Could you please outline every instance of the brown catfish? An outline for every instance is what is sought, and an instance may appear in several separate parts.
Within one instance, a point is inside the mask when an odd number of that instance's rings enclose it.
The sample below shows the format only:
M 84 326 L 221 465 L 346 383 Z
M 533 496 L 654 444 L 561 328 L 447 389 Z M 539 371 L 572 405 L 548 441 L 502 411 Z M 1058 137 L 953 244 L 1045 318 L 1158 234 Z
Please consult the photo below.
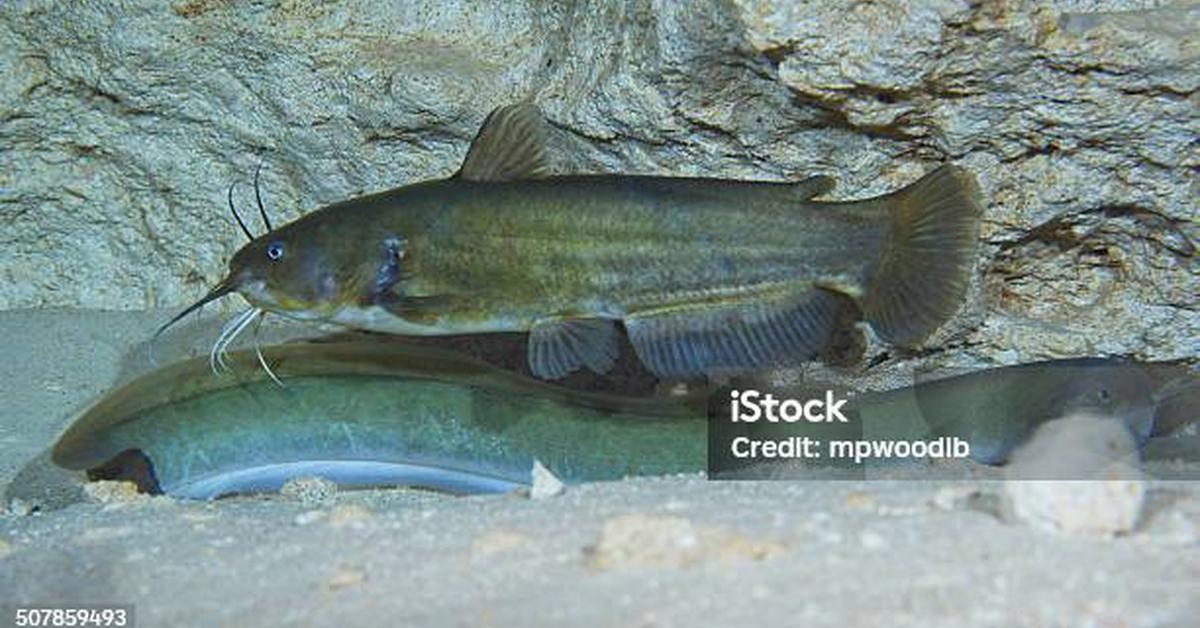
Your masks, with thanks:
M 499 108 L 485 121 L 458 174 L 330 205 L 251 241 L 233 257 L 227 277 L 192 309 L 232 291 L 242 294 L 253 306 L 219 339 L 214 356 L 259 312 L 386 333 L 420 335 L 529 331 L 528 364 L 536 376 L 555 379 L 583 367 L 604 374 L 618 353 L 617 325 L 622 323 L 640 360 L 659 377 L 683 377 L 796 363 L 816 357 L 845 326 L 863 317 L 885 341 L 908 345 L 922 340 L 950 317 L 961 304 L 976 255 L 981 212 L 972 175 L 946 164 L 903 189 L 877 198 L 844 202 L 813 202 L 834 185 L 823 175 L 792 183 L 616 175 L 546 176 L 543 155 L 544 121 L 530 103 Z

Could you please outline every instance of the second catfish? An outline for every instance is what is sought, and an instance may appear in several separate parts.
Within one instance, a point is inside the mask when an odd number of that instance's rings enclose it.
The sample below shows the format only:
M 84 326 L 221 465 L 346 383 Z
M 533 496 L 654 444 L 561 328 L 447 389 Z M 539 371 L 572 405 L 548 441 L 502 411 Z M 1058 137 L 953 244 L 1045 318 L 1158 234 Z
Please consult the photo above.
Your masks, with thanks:
M 236 291 L 252 304 L 242 321 L 267 312 L 386 333 L 417 335 L 529 331 L 528 365 L 537 377 L 557 378 L 584 367 L 601 374 L 610 369 L 618 352 L 617 323 L 622 323 L 639 358 L 657 376 L 675 378 L 796 363 L 813 358 L 857 320 L 864 319 L 888 342 L 911 345 L 926 337 L 954 313 L 962 301 L 976 253 L 980 215 L 974 178 L 959 168 L 944 165 L 905 188 L 885 196 L 849 202 L 816 202 L 809 199 L 832 189 L 828 176 L 787 183 L 618 175 L 546 176 L 543 121 L 534 105 L 522 103 L 493 111 L 476 137 L 459 172 L 450 178 L 420 183 L 331 205 L 254 239 L 231 259 L 229 275 L 193 308 Z

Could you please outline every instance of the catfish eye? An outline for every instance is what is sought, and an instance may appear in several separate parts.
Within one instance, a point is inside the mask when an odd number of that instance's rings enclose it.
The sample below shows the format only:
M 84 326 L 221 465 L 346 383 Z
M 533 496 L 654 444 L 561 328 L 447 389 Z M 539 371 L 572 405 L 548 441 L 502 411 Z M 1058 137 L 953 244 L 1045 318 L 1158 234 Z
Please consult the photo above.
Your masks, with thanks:
M 282 242 L 275 241 L 269 244 L 266 249 L 266 254 L 269 259 L 273 261 L 278 261 L 284 256 L 284 247 Z
M 1099 401 L 1106 403 L 1111 399 L 1111 394 L 1107 388 L 1100 388 L 1097 394 Z

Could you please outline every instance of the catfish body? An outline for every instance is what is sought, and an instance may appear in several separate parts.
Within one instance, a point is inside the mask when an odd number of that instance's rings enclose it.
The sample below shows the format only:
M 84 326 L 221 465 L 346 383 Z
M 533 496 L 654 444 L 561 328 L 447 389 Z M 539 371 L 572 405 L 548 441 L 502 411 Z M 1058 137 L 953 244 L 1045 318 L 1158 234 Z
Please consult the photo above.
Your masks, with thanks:
M 255 307 L 297 318 L 320 320 L 378 332 L 423 335 L 528 330 L 530 370 L 542 378 L 557 378 L 585 366 L 600 374 L 610 369 L 617 352 L 616 325 L 622 322 L 641 361 L 658 376 L 676 377 L 797 362 L 818 354 L 839 329 L 863 317 L 888 341 L 907 344 L 922 340 L 960 306 L 975 255 L 980 213 L 971 176 L 947 165 L 895 194 L 861 201 L 818 204 L 809 199 L 830 189 L 832 181 L 820 176 L 793 184 L 627 176 L 544 177 L 536 109 L 519 105 L 497 110 L 484 125 L 458 175 L 328 206 L 253 241 L 236 254 L 221 289 L 240 291 Z
M 575 176 L 512 182 L 483 183 L 454 179 L 412 186 L 322 209 L 277 233 L 282 242 L 322 250 L 336 267 L 354 267 L 359 258 L 368 257 L 364 276 L 383 267 L 387 240 L 404 242 L 395 282 L 372 283 L 339 303 L 330 318 L 384 332 L 423 334 L 463 332 L 527 331 L 549 317 L 623 319 L 690 306 L 698 311 L 816 289 L 818 283 L 854 286 L 869 265 L 844 249 L 879 248 L 885 227 L 874 208 L 851 204 L 820 207 L 799 202 L 791 185 L 625 176 Z M 363 254 L 363 242 L 380 244 L 378 260 Z

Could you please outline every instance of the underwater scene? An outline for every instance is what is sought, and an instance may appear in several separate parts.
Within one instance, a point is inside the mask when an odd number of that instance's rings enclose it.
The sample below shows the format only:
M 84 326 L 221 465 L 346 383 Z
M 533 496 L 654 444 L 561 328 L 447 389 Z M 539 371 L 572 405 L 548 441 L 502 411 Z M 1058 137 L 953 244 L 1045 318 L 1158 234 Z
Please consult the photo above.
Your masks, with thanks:
M 0 320 L 4 403 L 0 407 L 0 611 L 12 626 L 645 625 L 1184 626 L 1200 614 L 1200 193 L 1197 176 L 1200 5 L 1188 1 L 851 3 L 768 0 L 431 3 L 182 1 L 69 3 L 26 0 L 0 5 Z

